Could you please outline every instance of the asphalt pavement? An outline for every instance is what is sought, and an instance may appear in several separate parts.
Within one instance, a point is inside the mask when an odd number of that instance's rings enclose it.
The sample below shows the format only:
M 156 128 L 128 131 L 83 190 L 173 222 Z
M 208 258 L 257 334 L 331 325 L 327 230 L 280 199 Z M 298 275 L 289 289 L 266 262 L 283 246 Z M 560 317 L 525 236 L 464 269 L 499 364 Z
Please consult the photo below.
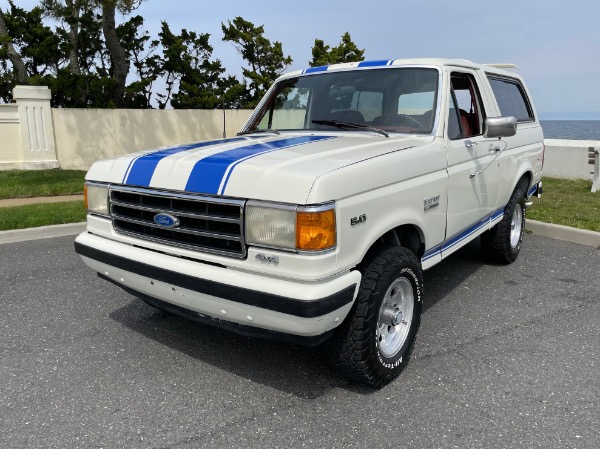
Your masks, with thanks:
M 597 248 L 527 234 L 518 260 L 508 267 L 482 263 L 477 241 L 425 273 L 425 309 L 415 351 L 409 366 L 396 381 L 379 391 L 353 385 L 329 369 L 320 348 L 307 348 L 242 337 L 162 313 L 99 278 L 74 253 L 72 236 L 0 244 L 0 301 L 3 327 L 0 336 L 0 448 L 282 448 L 600 448 L 600 252 Z

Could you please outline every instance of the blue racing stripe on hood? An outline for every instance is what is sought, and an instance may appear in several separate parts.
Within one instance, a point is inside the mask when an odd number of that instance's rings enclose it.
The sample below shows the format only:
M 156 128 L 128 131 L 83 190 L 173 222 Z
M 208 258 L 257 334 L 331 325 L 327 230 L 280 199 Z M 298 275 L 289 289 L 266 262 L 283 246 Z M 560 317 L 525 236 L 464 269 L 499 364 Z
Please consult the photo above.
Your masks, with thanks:
M 208 157 L 197 162 L 192 171 L 188 180 L 185 190 L 190 192 L 212 194 L 222 194 L 225 190 L 226 185 L 233 170 L 236 166 L 242 162 L 252 158 L 266 153 L 309 143 L 334 138 L 331 136 L 303 136 L 289 138 L 268 142 L 255 144 L 221 152 Z
M 149 186 L 153 175 L 159 162 L 168 156 L 182 152 L 199 148 L 247 140 L 245 137 L 239 137 L 235 138 L 225 139 L 196 143 L 169 148 L 144 155 L 132 161 L 123 179 L 123 184 L 135 185 L 147 187 Z

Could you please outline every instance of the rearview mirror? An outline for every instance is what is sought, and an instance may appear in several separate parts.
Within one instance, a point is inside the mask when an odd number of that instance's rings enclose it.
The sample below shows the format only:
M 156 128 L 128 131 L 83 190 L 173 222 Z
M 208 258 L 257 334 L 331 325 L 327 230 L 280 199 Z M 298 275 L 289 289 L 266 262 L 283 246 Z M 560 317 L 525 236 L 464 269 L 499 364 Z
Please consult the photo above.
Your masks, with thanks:
M 355 93 L 357 87 L 353 86 L 336 86 L 334 85 L 329 88 L 329 97 L 332 98 L 338 98 L 342 97 L 351 96 Z
M 484 137 L 487 138 L 506 137 L 515 136 L 517 129 L 517 121 L 516 117 L 512 116 L 502 116 L 500 117 L 486 118 L 485 123 L 485 132 Z

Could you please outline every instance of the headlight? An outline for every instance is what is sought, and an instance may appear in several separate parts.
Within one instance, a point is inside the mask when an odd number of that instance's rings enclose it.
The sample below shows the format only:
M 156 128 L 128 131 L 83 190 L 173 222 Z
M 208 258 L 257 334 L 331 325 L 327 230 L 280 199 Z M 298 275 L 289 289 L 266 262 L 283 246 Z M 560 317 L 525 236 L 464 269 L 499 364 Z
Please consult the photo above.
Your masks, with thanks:
M 336 244 L 336 234 L 335 211 L 333 203 L 315 206 L 296 206 L 250 201 L 246 208 L 246 241 L 250 244 L 262 246 L 301 251 L 321 251 L 334 248 Z
M 84 200 L 86 208 L 89 213 L 99 214 L 100 215 L 109 216 L 108 203 L 108 198 L 109 186 L 106 184 L 99 184 L 86 182 L 84 189 Z

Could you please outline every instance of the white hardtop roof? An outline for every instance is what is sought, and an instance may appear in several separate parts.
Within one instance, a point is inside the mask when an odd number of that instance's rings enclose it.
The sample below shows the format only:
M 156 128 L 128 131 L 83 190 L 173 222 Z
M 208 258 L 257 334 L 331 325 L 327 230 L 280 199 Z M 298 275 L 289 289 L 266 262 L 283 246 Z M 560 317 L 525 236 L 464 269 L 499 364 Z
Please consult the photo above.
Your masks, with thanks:
M 519 69 L 515 64 L 480 64 L 464 59 L 424 58 L 414 58 L 412 59 L 400 59 L 378 60 L 363 61 L 344 63 L 315 67 L 289 72 L 281 75 L 280 79 L 306 74 L 325 72 L 340 71 L 356 69 L 362 69 L 379 68 L 403 66 L 431 66 L 436 67 L 451 66 L 467 68 L 511 76 L 515 76 L 514 72 L 509 72 L 502 69 Z

